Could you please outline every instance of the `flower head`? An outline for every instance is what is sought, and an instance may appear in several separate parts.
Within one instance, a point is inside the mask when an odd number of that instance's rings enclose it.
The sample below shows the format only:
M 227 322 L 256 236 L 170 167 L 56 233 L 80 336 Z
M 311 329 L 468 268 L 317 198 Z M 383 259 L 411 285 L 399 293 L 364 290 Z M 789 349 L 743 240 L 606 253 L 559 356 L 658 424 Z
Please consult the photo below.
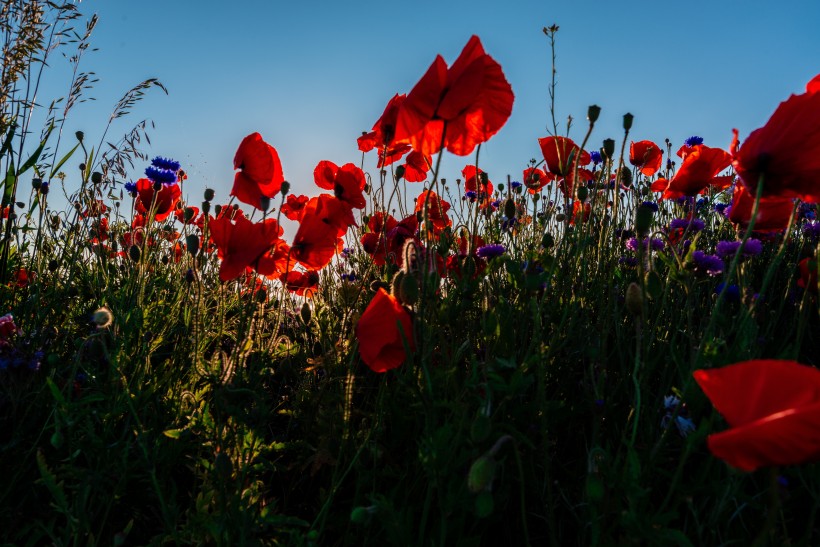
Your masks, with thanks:
M 407 310 L 400 304 L 396 298 L 389 294 L 383 289 L 379 289 L 361 316 L 356 326 L 356 334 L 360 354 L 364 363 L 375 372 L 384 372 L 398 367 L 406 360 L 405 343 L 412 352 L 414 348 L 412 320 Z
M 500 256 L 506 252 L 505 247 L 501 244 L 489 244 L 479 247 L 476 251 L 476 256 L 483 258 L 492 258 Z
M 724 271 L 724 262 L 719 256 L 706 254 L 702 251 L 694 251 L 692 257 L 694 264 L 695 271 L 705 273 L 710 276 L 714 276 L 718 275 Z
M 277 151 L 270 145 L 264 141 L 259 133 L 254 133 L 244 138 L 239 147 L 234 158 L 234 167 L 237 171 L 235 175 L 234 182 L 231 194 L 242 202 L 257 208 L 261 208 L 262 198 L 272 198 L 279 192 L 284 181 L 282 166 Z

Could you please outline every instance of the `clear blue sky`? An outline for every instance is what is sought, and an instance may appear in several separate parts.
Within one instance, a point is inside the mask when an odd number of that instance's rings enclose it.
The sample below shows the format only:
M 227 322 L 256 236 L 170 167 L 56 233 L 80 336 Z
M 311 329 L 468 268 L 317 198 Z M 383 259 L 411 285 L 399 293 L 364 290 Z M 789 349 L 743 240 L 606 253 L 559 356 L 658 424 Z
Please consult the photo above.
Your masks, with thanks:
M 562 126 L 569 114 L 577 120 L 570 136 L 582 140 L 588 104 L 599 104 L 603 110 L 591 143 L 595 148 L 606 137 L 622 140 L 621 118 L 626 111 L 636 115 L 631 137 L 662 143 L 667 136 L 677 145 L 690 135 L 703 136 L 707 145 L 729 147 L 732 127 L 740 128 L 741 138 L 766 121 L 776 106 L 820 71 L 820 2 L 812 0 L 782 2 L 729 0 L 677 2 L 610 1 L 606 2 L 533 1 L 509 2 L 477 0 L 401 2 L 291 2 L 238 0 L 233 3 L 185 0 L 87 0 L 78 5 L 84 14 L 98 13 L 100 20 L 91 43 L 100 50 L 87 53 L 83 67 L 101 79 L 88 94 L 97 100 L 80 106 L 70 117 L 65 131 L 84 130 L 90 142 L 97 142 L 113 103 L 132 85 L 150 76 L 160 79 L 171 93 L 153 92 L 110 132 L 114 139 L 144 117 L 155 121 L 148 153 L 179 159 L 190 174 L 186 193 L 196 205 L 206 185 L 217 190 L 217 201 L 227 200 L 233 178 L 232 159 L 240 140 L 256 130 L 279 151 L 286 177 L 296 193 L 318 194 L 311 177 L 314 166 L 325 158 L 339 164 L 361 161 L 355 139 L 375 122 L 394 93 L 408 92 L 440 52 L 450 64 L 473 33 L 480 37 L 487 52 L 501 64 L 516 96 L 510 121 L 482 148 L 480 164 L 495 182 L 504 182 L 508 173 L 518 180 L 529 158 L 541 158 L 536 139 L 547 135 L 550 67 L 548 41 L 541 29 L 554 23 L 561 27 L 557 35 L 558 84 L 556 106 Z M 446 154 L 441 175 L 454 180 L 468 159 Z M 375 154 L 370 153 L 365 164 L 375 176 Z

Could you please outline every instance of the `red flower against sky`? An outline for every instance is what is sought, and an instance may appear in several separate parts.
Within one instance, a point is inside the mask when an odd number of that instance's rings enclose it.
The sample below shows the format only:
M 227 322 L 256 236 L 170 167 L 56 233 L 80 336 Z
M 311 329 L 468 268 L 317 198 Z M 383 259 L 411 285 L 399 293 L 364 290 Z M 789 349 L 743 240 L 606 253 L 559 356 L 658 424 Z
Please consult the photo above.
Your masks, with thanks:
M 510 85 L 507 81 L 501 67 L 493 58 L 486 54 L 478 37 L 472 36 L 455 62 L 449 69 L 443 58 L 439 55 L 424 75 L 407 96 L 399 110 L 396 122 L 395 143 L 408 142 L 414 149 L 428 155 L 436 154 L 443 147 L 457 155 L 469 155 L 478 144 L 485 142 L 498 132 L 510 117 L 514 96 Z
M 694 377 L 717 411 L 721 413 L 731 427 L 727 431 L 708 436 L 708 445 L 711 452 L 731 465 L 745 471 L 752 471 L 762 466 L 793 465 L 820 459 L 820 370 L 791 361 L 779 360 L 752 360 L 719 368 L 694 371 Z
M 383 148 L 392 146 L 395 137 L 396 129 L 396 122 L 400 108 L 406 97 L 406 94 L 396 94 L 389 102 L 380 118 L 374 125 L 371 132 L 363 134 L 357 141 L 359 150 L 363 152 L 368 152 L 376 147 Z
M 408 311 L 392 296 L 383 289 L 380 289 L 362 314 L 356 326 L 356 334 L 360 354 L 364 363 L 375 372 L 384 372 L 398 367 L 406 360 L 405 341 L 412 352 L 414 348 L 412 319 Z
M 686 156 L 680 168 L 670 182 L 665 179 L 659 179 L 652 184 L 651 189 L 655 191 L 664 191 L 663 198 L 676 198 L 686 196 L 693 196 L 704 190 L 708 185 L 718 189 L 726 188 L 732 183 L 732 176 L 716 176 L 731 164 L 731 155 L 722 149 L 709 147 L 704 145 L 695 145 Z
M 260 274 L 269 277 L 277 276 L 281 273 L 291 271 L 295 265 L 296 260 L 292 255 L 290 247 L 283 239 L 277 239 L 273 244 L 273 246 L 259 258 L 256 264 L 256 271 Z
M 556 178 L 552 173 L 547 174 L 542 169 L 531 167 L 523 170 L 523 183 L 531 194 L 534 194 L 538 192 Z
M 405 170 L 404 177 L 407 182 L 422 182 L 427 178 L 427 174 L 430 169 L 432 164 L 432 160 L 430 156 L 417 151 L 413 151 L 408 154 L 404 168 Z
M 644 140 L 637 142 L 631 142 L 630 147 L 629 162 L 640 170 L 645 176 L 653 176 L 660 168 L 662 164 L 663 152 L 653 141 Z
M 300 221 L 305 207 L 309 200 L 308 196 L 288 194 L 286 201 L 281 207 L 282 214 L 288 219 L 296 221 Z
M 222 260 L 219 273 L 220 280 L 224 282 L 239 277 L 248 266 L 255 268 L 258 260 L 272 247 L 283 232 L 275 219 L 268 219 L 260 223 L 253 223 L 242 215 L 237 215 L 231 220 L 227 215 L 215 219 L 211 217 L 209 221 L 210 235 L 218 250 L 218 255 Z
M 284 179 L 282 167 L 277 151 L 270 145 L 264 141 L 259 133 L 254 133 L 244 138 L 237 151 L 234 160 L 234 168 L 238 170 L 235 176 L 234 183 L 231 194 L 241 201 L 256 208 L 261 208 L 261 201 L 262 197 L 272 198 L 279 192 Z
M 343 242 L 341 238 L 350 226 L 355 224 L 350 207 L 347 203 L 341 201 L 330 195 L 324 194 L 310 199 L 304 210 L 303 215 L 291 246 L 291 256 L 308 269 L 318 270 L 328 264 L 335 254 L 343 248 Z
M 299 271 L 289 271 L 280 275 L 279 279 L 288 290 L 300 296 L 312 297 L 317 292 L 320 279 L 319 273 L 313 269 L 305 272 Z
M 431 223 L 433 235 L 437 236 L 447 227 L 452 225 L 452 221 L 447 214 L 450 208 L 450 204 L 431 190 L 426 190 L 420 194 L 416 201 L 414 210 L 417 213 L 421 212 L 424 219 Z
M 332 190 L 336 198 L 347 203 L 352 207 L 360 209 L 367 205 L 363 193 L 366 181 L 363 171 L 358 167 L 351 163 L 346 164 L 341 167 L 330 161 L 325 160 L 319 162 L 314 171 L 314 181 L 319 188 Z
M 538 138 L 539 145 L 546 162 L 547 168 L 552 174 L 564 177 L 570 174 L 576 158 L 578 158 L 578 165 L 583 166 L 588 165 L 591 161 L 591 157 L 588 152 L 580 150 L 580 147 L 570 138 L 558 136 L 554 137 Z
M 760 200 L 758 211 L 753 229 L 757 231 L 776 231 L 785 230 L 788 225 L 794 206 L 794 201 L 789 198 L 768 197 Z M 754 206 L 755 198 L 742 184 L 737 184 L 734 190 L 731 209 L 729 213 L 729 219 L 744 228 L 748 226 Z
M 780 104 L 764 126 L 752 132 L 738 149 L 738 131 L 733 129 L 734 137 L 731 147 L 734 168 L 748 190 L 755 196 L 760 175 L 764 175 L 763 195 L 796 198 L 811 202 L 820 202 L 820 74 L 808 83 L 806 93 L 792 96 Z
M 170 214 L 174 212 L 181 195 L 181 190 L 177 183 L 168 185 L 162 184 L 161 189 L 156 193 L 154 189 L 154 182 L 146 178 L 138 180 L 136 184 L 138 196 L 136 203 L 136 208 L 139 213 L 146 214 L 150 207 L 154 206 L 154 219 L 158 221 L 164 221 Z
M 587 222 L 591 214 L 591 203 L 585 203 L 579 200 L 575 200 L 573 203 L 572 216 L 569 223 L 571 225 L 582 222 Z

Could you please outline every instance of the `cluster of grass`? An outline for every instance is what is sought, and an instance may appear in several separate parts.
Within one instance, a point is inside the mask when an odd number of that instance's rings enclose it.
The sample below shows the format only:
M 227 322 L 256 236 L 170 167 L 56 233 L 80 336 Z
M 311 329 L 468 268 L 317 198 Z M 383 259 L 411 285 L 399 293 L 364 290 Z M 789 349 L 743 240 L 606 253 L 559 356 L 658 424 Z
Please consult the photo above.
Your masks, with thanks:
M 50 28 L 70 29 L 74 9 L 30 2 L 4 2 L 7 41 L 30 40 L 17 68 L 4 64 L 1 126 L 5 179 L 0 306 L 21 330 L 4 330 L 0 359 L 0 528 L 8 544 L 433 545 L 613 544 L 698 545 L 746 544 L 776 512 L 764 540 L 815 543 L 820 474 L 814 465 L 740 474 L 709 454 L 704 439 L 726 427 L 692 379 L 692 371 L 760 357 L 791 359 L 816 366 L 819 349 L 817 292 L 797 287 L 799 261 L 812 254 L 817 243 L 804 228 L 814 215 L 813 207 L 797 207 L 789 231 L 762 236 L 762 253 L 742 260 L 726 259 L 724 272 L 712 276 L 695 266 L 694 249 L 713 254 L 718 242 L 743 236 L 713 205 L 727 201 L 725 193 L 658 202 L 658 212 L 636 214 L 642 201 L 658 201 L 646 176 L 620 171 L 624 190 L 608 184 L 624 161 L 617 154 L 599 166 L 587 190 L 592 206 L 587 220 L 567 214 L 568 201 L 553 182 L 536 197 L 519 184 L 495 184 L 498 209 L 464 199 L 461 184 L 436 174 L 435 189 L 453 204 L 453 225 L 437 238 L 422 238 L 428 254 L 455 256 L 462 236 L 504 245 L 505 253 L 489 258 L 461 257 L 459 275 L 417 274 L 422 288 L 411 300 L 414 346 L 403 365 L 384 374 L 373 373 L 359 358 L 355 325 L 377 289 L 390 286 L 399 268 L 376 265 L 359 242 L 368 217 L 379 211 L 411 212 L 413 187 L 384 170 L 370 181 L 368 204 L 347 242 L 349 249 L 322 271 L 318 292 L 310 298 L 291 294 L 275 280 L 251 291 L 245 281 L 219 282 L 217 254 L 203 240 L 199 254 L 189 245 L 200 231 L 173 218 L 147 224 L 141 238 L 132 233 L 133 202 L 116 178 L 136 157 L 139 127 L 108 157 L 95 158 L 82 139 L 65 155 L 48 132 L 65 118 L 51 116 L 41 142 L 25 144 L 29 131 L 15 126 L 35 104 L 27 92 L 37 56 L 47 51 Z M 668 228 L 672 218 L 702 219 L 704 230 L 674 235 Z M 59 211 L 48 202 L 57 185 L 69 189 L 69 206 Z M 633 235 L 663 240 L 663 249 L 626 245 Z M 152 80 L 131 90 L 117 108 L 128 109 Z M 101 218 L 107 218 L 109 239 L 101 243 Z M 45 15 L 58 17 L 55 24 L 36 26 Z M 609 204 L 619 191 L 617 213 Z

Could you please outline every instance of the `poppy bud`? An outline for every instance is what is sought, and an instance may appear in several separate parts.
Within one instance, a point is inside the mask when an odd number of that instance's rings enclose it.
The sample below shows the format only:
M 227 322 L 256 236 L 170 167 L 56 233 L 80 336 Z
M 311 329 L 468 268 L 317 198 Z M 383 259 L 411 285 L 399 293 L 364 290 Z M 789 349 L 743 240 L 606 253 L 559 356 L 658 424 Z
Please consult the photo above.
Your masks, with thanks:
M 402 268 L 405 272 L 411 272 L 417 270 L 417 251 L 415 243 L 411 238 L 405 242 L 402 252 L 403 265 Z
M 193 270 L 189 268 L 186 273 L 185 277 L 185 281 L 190 284 L 191 283 L 195 281 L 195 274 Z
M 202 209 L 203 213 L 207 215 L 210 211 L 210 205 L 211 205 L 209 201 L 203 201 L 202 204 Z
M 132 245 L 129 247 L 128 254 L 130 259 L 135 262 L 139 261 L 141 255 L 141 251 L 137 245 Z
M 196 234 L 186 235 L 186 247 L 189 253 L 194 257 L 198 254 L 199 250 L 199 238 Z
M 541 242 L 541 246 L 545 248 L 550 248 L 554 246 L 555 240 L 554 242 L 554 237 L 549 233 L 545 233 L 542 237 Z
M 101 307 L 94 312 L 92 316 L 92 322 L 99 328 L 106 328 L 112 324 L 113 320 L 113 315 L 110 310 L 106 307 Z
M 48 263 L 48 267 L 49 271 L 53 271 L 52 272 L 57 270 L 59 266 L 59 262 L 56 260 L 50 260 Z
M 497 186 L 497 190 L 498 188 L 499 192 L 502 192 L 503 194 L 504 189 L 504 185 L 503 183 L 499 183 Z
M 399 300 L 410 307 L 418 302 L 419 294 L 419 289 L 418 282 L 415 275 L 409 273 L 401 277 L 400 286 L 400 293 L 401 297 Z
M 216 205 L 214 209 L 215 213 L 215 214 L 218 218 L 223 208 L 221 205 Z
M 627 166 L 622 166 L 617 173 L 617 182 L 621 185 L 627 187 L 631 186 L 633 180 L 632 171 Z
M 404 177 L 406 169 L 404 165 L 400 165 L 395 169 L 395 174 L 396 180 L 402 179 Z
M 306 301 L 300 309 L 300 316 L 304 323 L 307 324 L 311 321 L 311 309 L 308 303 Z
M 602 155 L 608 159 L 611 159 L 614 155 L 615 145 L 615 141 L 612 139 L 605 139 L 603 142 L 603 146 L 601 150 Z
M 287 181 L 283 181 L 280 187 L 280 192 L 282 196 L 286 196 L 289 192 L 291 184 Z
M 270 201 L 272 200 L 268 197 L 264 195 L 260 197 L 260 210 L 265 211 L 267 211 L 270 206 Z
M 623 116 L 623 128 L 628 131 L 630 129 L 631 129 L 634 117 L 631 113 L 628 113 Z
M 98 172 L 93 172 L 91 176 L 91 179 L 92 183 L 97 184 L 101 183 L 103 179 L 103 177 L 102 173 Z
M 476 272 L 476 268 L 477 268 L 475 259 L 471 256 L 467 256 L 463 262 L 463 270 L 466 276 L 470 278 L 474 277 Z
M 406 273 L 402 269 L 393 276 L 391 283 L 391 293 L 393 297 L 400 301 L 403 301 L 402 294 L 402 282 Z M 374 282 L 374 284 L 371 284 L 371 289 L 373 289 L 373 285 L 378 282 Z M 375 290 L 379 290 L 377 286 Z
M 193 218 L 194 216 L 194 212 L 193 208 L 189 207 L 185 207 L 184 211 L 183 212 L 183 216 L 185 223 L 189 223 Z
M 481 174 L 480 172 L 480 180 L 482 185 L 486 186 L 489 182 L 488 174 L 486 172 L 482 172 Z
M 600 115 L 601 109 L 598 105 L 592 105 L 588 107 L 588 113 L 587 117 L 590 123 L 595 123 Z
M 49 192 L 49 184 L 47 181 L 43 181 L 40 188 L 40 193 L 44 195 L 48 194 Z
M 484 455 L 474 461 L 469 470 L 467 483 L 469 491 L 476 493 L 489 489 L 494 478 L 496 467 L 496 463 L 492 456 Z
M 42 181 L 43 180 L 39 178 L 35 178 L 33 179 L 32 180 L 32 187 L 36 190 L 37 190 L 41 187 Z
M 627 289 L 625 297 L 625 304 L 628 312 L 632 315 L 637 317 L 642 315 L 643 311 L 643 296 L 641 288 L 636 282 L 631 282 Z
M 576 188 L 576 193 L 578 200 L 582 201 L 582 202 L 586 200 L 588 196 L 588 191 L 587 187 L 583 186 L 578 186 L 577 190 Z
M 372 516 L 377 510 L 377 506 L 363 507 L 359 506 L 354 508 L 351 512 L 350 519 L 354 524 L 362 524 L 368 522 Z
M 532 197 L 533 202 L 536 202 L 540 200 L 540 194 L 534 194 Z
M 84 132 L 82 131 L 76 131 L 75 134 L 75 136 L 79 142 L 82 142 L 84 138 Z
M 513 199 L 509 198 L 505 201 L 504 208 L 504 215 L 509 219 L 513 219 L 516 215 L 516 205 Z
M 214 190 L 210 188 L 206 188 L 205 192 L 204 193 L 204 199 L 209 202 L 214 199 L 215 195 L 215 191 Z
M 85 163 L 81 163 L 79 164 L 79 168 L 81 171 L 85 171 L 86 168 L 86 164 Z

